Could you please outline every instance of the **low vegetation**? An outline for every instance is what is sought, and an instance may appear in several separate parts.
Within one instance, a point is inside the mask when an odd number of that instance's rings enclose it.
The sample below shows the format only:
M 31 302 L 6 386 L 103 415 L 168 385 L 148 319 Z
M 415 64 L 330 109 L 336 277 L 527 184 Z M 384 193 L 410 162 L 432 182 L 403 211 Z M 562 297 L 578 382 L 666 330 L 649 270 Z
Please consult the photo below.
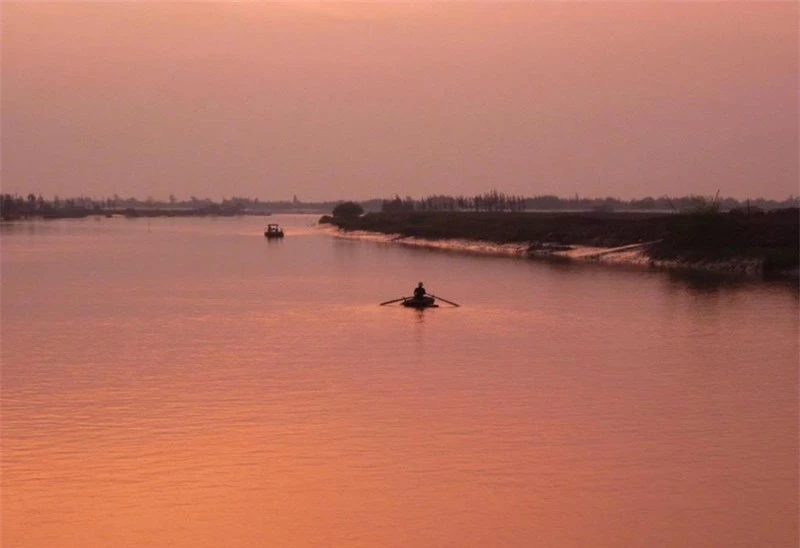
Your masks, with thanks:
M 647 251 L 652 258 L 690 262 L 724 260 L 735 258 L 757 259 L 763 261 L 765 272 L 796 270 L 800 261 L 798 246 L 800 239 L 800 210 L 793 208 L 770 211 L 747 212 L 738 210 L 722 213 L 716 208 L 702 208 L 692 213 L 668 214 L 588 212 L 580 213 L 505 213 L 429 212 L 413 211 L 389 213 L 372 213 L 349 219 L 328 217 L 320 219 L 346 231 L 358 230 L 430 239 L 461 239 L 507 243 L 529 243 L 532 247 L 573 245 L 615 247 L 638 243 L 657 242 L 649 245 Z
M 356 219 L 364 213 L 364 208 L 356 202 L 348 201 L 337 205 L 333 210 L 332 214 L 335 219 Z

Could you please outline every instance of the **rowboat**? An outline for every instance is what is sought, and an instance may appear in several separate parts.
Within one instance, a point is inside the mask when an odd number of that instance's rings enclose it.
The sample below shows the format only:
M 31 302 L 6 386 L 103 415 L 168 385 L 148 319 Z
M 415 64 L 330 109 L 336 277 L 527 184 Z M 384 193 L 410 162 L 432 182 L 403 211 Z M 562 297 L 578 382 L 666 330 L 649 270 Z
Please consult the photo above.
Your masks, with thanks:
M 459 307 L 459 304 L 431 294 L 427 294 L 423 296 L 403 297 L 379 303 L 381 306 L 398 303 L 405 307 L 418 309 L 437 308 L 440 306 L 436 302 L 437 299 L 450 305 L 455 307 Z
M 435 299 L 429 296 L 425 296 L 421 298 L 413 297 L 407 298 L 402 301 L 402 306 L 407 307 L 421 309 L 436 307 L 440 306 L 435 303 Z

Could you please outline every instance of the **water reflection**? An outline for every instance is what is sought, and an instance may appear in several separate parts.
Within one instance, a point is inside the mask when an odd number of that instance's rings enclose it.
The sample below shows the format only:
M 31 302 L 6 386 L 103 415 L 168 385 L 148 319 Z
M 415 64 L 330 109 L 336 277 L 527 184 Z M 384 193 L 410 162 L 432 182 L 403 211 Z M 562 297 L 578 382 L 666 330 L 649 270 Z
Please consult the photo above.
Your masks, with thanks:
M 701 292 L 715 292 L 724 289 L 730 289 L 743 288 L 756 283 L 760 283 L 760 280 L 747 279 L 740 276 L 727 275 L 719 273 L 685 270 L 670 270 L 664 273 L 671 283 L 692 291 Z
M 741 275 L 681 269 L 677 270 L 667 270 L 662 273 L 673 286 L 697 293 L 714 293 L 722 291 L 753 290 L 759 291 L 770 290 L 790 291 L 797 297 L 800 293 L 800 286 L 796 280 L 790 278 L 764 279 Z
M 106 546 L 498 546 L 793 546 L 797 544 L 797 301 L 783 286 L 723 282 L 643 270 L 430 252 L 397 246 L 340 240 L 302 228 L 308 219 L 280 216 L 293 235 L 263 248 L 263 219 L 154 220 L 149 235 L 144 222 L 55 223 L 20 227 L 22 239 L 2 230 L 3 546 Z M 408 293 L 418 280 L 463 307 L 420 310 L 377 304 Z
M 45 233 L 59 231 L 65 226 L 63 224 L 56 221 L 31 220 L 27 221 L 8 221 L 0 222 L 0 233 L 9 236 L 14 236 L 24 234 L 32 235 L 39 233 Z

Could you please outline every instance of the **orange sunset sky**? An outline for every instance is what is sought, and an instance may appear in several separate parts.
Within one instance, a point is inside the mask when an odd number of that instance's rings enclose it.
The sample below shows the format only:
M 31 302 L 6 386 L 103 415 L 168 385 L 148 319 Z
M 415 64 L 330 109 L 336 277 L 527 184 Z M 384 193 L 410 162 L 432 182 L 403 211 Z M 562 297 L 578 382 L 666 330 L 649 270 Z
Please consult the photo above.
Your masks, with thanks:
M 157 197 L 249 197 L 312 200 L 484 192 L 494 187 L 507 193 L 629 197 L 691 194 L 783 198 L 798 192 L 798 2 L 738 2 L 322 3 L 2 2 L 2 20 L 2 191 L 22 194 Z

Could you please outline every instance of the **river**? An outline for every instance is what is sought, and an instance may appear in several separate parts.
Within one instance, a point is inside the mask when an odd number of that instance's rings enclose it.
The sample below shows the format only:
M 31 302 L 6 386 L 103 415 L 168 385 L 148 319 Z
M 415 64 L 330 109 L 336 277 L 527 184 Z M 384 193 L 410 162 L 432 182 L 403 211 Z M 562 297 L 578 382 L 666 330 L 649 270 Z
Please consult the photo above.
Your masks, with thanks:
M 793 284 L 696 277 L 644 269 L 492 257 L 338 238 L 316 227 L 317 216 L 274 216 L 267 218 L 108 218 L 4 223 L 0 228 L 2 251 L 2 547 L 168 546 L 173 547 L 329 546 L 464 547 L 590 546 L 797 547 L 798 539 L 798 288 Z M 420 280 L 430 292 L 463 305 L 418 311 L 377 303 L 410 294 Z M 287 237 L 268 241 L 262 236 L 265 221 L 282 223 Z

